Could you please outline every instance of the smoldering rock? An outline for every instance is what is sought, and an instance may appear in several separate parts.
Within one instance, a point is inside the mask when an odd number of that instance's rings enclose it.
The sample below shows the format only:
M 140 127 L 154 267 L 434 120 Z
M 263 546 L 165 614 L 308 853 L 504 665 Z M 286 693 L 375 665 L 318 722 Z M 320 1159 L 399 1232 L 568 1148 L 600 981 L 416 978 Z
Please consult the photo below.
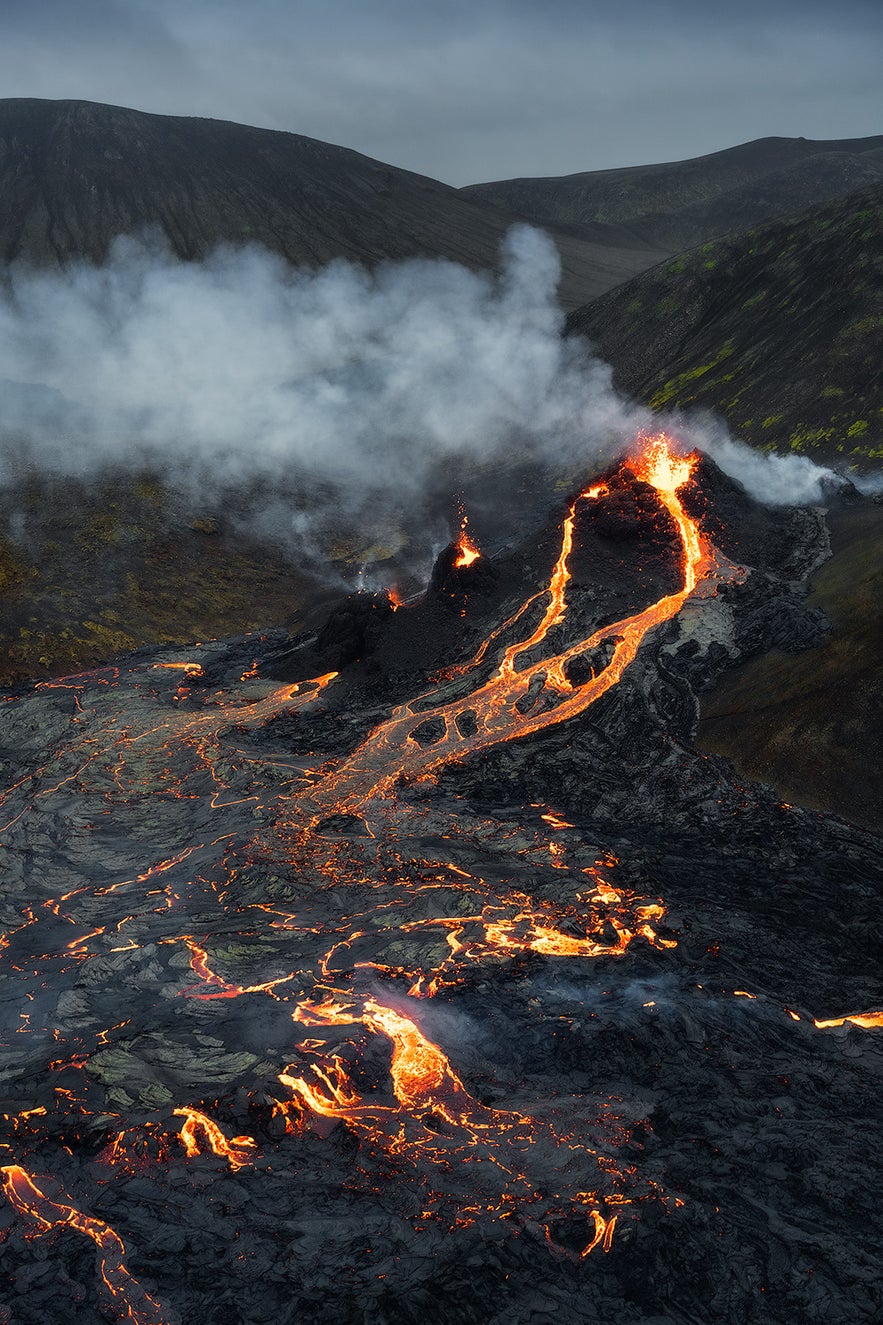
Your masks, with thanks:
M 387 594 L 358 593 L 350 596 L 333 611 L 318 635 L 315 647 L 318 654 L 327 661 L 328 665 L 340 669 L 358 660 L 372 651 L 372 644 L 382 626 L 383 618 L 392 613 L 393 609 Z

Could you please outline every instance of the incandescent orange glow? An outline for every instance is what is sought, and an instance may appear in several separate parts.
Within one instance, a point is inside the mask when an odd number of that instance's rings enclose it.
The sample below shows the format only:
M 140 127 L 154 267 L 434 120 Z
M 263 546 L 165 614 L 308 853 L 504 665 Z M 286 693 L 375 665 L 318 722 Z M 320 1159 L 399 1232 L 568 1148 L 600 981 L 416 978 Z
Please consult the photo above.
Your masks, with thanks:
M 576 640 L 567 613 L 593 610 L 573 593 L 571 560 L 581 520 L 610 494 L 604 482 L 586 488 L 571 503 L 561 524 L 559 548 L 547 582 L 494 626 L 469 661 L 433 678 L 433 688 L 395 708 L 351 754 L 307 770 L 295 765 L 297 789 L 225 800 L 233 776 L 224 773 L 222 735 L 309 706 L 338 673 L 271 689 L 259 680 L 257 661 L 241 675 L 250 684 L 233 703 L 222 694 L 180 687 L 174 713 L 165 693 L 155 725 L 134 736 L 124 729 L 111 785 L 122 796 L 168 777 L 172 796 L 186 794 L 166 753 L 172 740 L 188 745 L 211 781 L 211 810 L 253 801 L 265 835 L 268 803 L 294 804 L 290 817 L 279 821 L 301 877 L 341 885 L 329 911 L 304 916 L 312 902 L 247 901 L 273 929 L 332 935 L 329 947 L 295 973 L 244 986 L 215 972 L 214 961 L 240 975 L 252 951 L 266 964 L 268 947 L 244 942 L 238 954 L 211 956 L 207 947 L 230 931 L 193 919 L 194 935 L 169 927 L 157 943 L 187 945 L 193 982 L 176 990 L 180 996 L 206 1002 L 262 994 L 287 1003 L 300 1037 L 289 1065 L 277 1077 L 290 1096 L 271 1105 L 290 1132 L 342 1122 L 366 1144 L 366 1150 L 419 1164 L 423 1218 L 451 1218 L 462 1228 L 480 1217 L 515 1219 L 572 1260 L 609 1248 L 622 1207 L 636 1200 L 634 1170 L 615 1161 L 611 1152 L 633 1133 L 634 1123 L 605 1100 L 546 1103 L 535 1115 L 491 1106 L 469 1090 L 469 1059 L 460 1060 L 462 1077 L 420 1022 L 445 1041 L 444 1013 L 423 1001 L 462 983 L 465 968 L 514 963 L 528 956 L 565 960 L 619 959 L 634 946 L 675 947 L 661 928 L 663 905 L 610 883 L 606 870 L 618 862 L 582 854 L 568 820 L 540 805 L 543 829 L 529 829 L 517 853 L 527 865 L 566 870 L 585 863 L 573 902 L 554 901 L 508 880 L 491 882 L 447 860 L 414 861 L 390 845 L 407 837 L 408 816 L 420 812 L 389 794 L 401 778 L 422 779 L 455 761 L 577 717 L 618 682 L 650 632 L 676 615 L 690 595 L 705 596 L 742 573 L 714 551 L 682 504 L 681 491 L 693 474 L 696 456 L 679 456 L 666 436 L 647 437 L 629 466 L 656 494 L 661 520 L 672 520 L 679 536 L 680 587 L 642 609 Z M 101 1251 L 103 1277 L 119 1312 L 135 1325 L 167 1325 L 158 1307 L 127 1274 L 122 1241 L 108 1225 L 45 1196 L 23 1168 L 0 1169 L 7 1199 L 43 1232 L 65 1225 L 92 1237 Z M 250 1136 L 228 1137 L 212 1117 L 182 1106 L 180 1132 L 118 1133 L 103 1161 L 134 1170 L 146 1134 L 167 1159 L 180 1141 L 188 1157 L 213 1154 L 237 1171 L 259 1159 Z M 384 900 L 350 903 L 357 888 L 381 886 L 350 846 L 315 828 L 323 817 L 363 811 L 372 848 L 380 838 L 395 862 Z M 191 846 L 145 871 L 99 890 L 102 895 L 150 882 L 200 848 Z M 89 919 L 64 946 L 66 960 L 85 959 L 90 942 L 106 932 Z M 481 556 L 462 518 L 453 566 L 467 568 Z M 556 1246 L 557 1220 L 577 1215 L 580 1254 Z M 182 897 L 172 885 L 147 891 L 152 908 L 174 913 Z M 883 1025 L 883 1013 L 868 1013 L 816 1025 Z M 116 929 L 137 932 L 138 902 L 131 898 Z M 380 1037 L 379 1053 L 362 1072 L 359 1059 L 369 1037 Z M 426 745 L 413 734 L 431 719 L 442 735 Z M 230 911 L 239 909 L 232 868 L 224 884 Z M 196 676 L 200 663 L 155 664 Z M 456 1184 L 427 1177 L 427 1163 L 440 1175 L 463 1174 Z M 449 680 L 474 672 L 474 688 Z M 99 1033 L 98 1044 L 109 1044 L 112 1027 Z M 314 981 L 307 997 L 301 977 Z
M 738 578 L 743 572 L 716 553 L 701 535 L 697 522 L 684 510 L 677 492 L 689 479 L 697 458 L 676 456 L 665 433 L 647 438 L 639 455 L 628 462 L 635 475 L 655 488 L 661 503 L 673 518 L 682 540 L 683 586 L 635 614 L 608 625 L 554 655 L 523 664 L 527 655 L 547 640 L 567 614 L 566 592 L 570 577 L 568 565 L 579 501 L 600 499 L 605 491 L 603 484 L 587 489 L 572 503 L 562 527 L 561 548 L 546 590 L 548 601 L 540 624 L 524 639 L 505 648 L 495 670 L 483 684 L 463 698 L 431 705 L 432 691 L 398 707 L 338 768 L 315 786 L 311 794 L 317 817 L 332 812 L 356 812 L 372 796 L 388 793 L 402 775 L 422 776 L 476 751 L 537 732 L 581 714 L 621 679 L 649 631 L 674 617 L 702 579 L 702 592 L 713 593 L 718 584 Z M 613 650 L 608 664 L 581 685 L 574 685 L 565 673 L 569 662 L 605 643 Z M 430 719 L 441 720 L 445 735 L 425 748 L 410 738 L 415 728 Z M 461 720 L 466 713 L 472 715 L 472 724 L 465 729 Z M 509 620 L 514 624 L 522 614 L 518 611 Z M 484 644 L 475 661 L 487 651 Z M 547 702 L 537 703 L 541 693 Z
M 411 1017 L 370 995 L 357 1007 L 329 999 L 317 1004 L 300 1003 L 293 1019 L 304 1024 L 343 1026 L 360 1024 L 391 1042 L 390 1082 L 396 1105 L 361 1096 L 349 1080 L 346 1064 L 336 1052 L 319 1055 L 306 1072 L 296 1072 L 292 1065 L 278 1079 L 316 1114 L 344 1121 L 374 1144 L 417 1161 L 422 1157 L 447 1167 L 453 1158 L 468 1155 L 472 1162 L 488 1164 L 506 1179 L 506 1187 L 495 1213 L 514 1213 L 519 1204 L 541 1200 L 533 1181 L 522 1168 L 526 1156 L 538 1142 L 553 1156 L 563 1152 L 568 1163 L 577 1155 L 584 1165 L 593 1160 L 602 1175 L 610 1170 L 608 1162 L 588 1146 L 559 1136 L 550 1127 L 527 1114 L 490 1108 L 474 1099 L 442 1050 L 426 1036 Z M 605 1217 L 596 1203 L 598 1194 L 577 1192 L 576 1205 L 593 1204 L 586 1214 L 592 1220 L 593 1234 L 582 1255 L 586 1255 L 597 1246 L 609 1250 L 617 1215 Z M 609 1204 L 621 1204 L 625 1199 L 610 1193 Z M 476 1212 L 483 1207 L 476 1201 Z
M 60 1228 L 70 1228 L 91 1238 L 98 1248 L 100 1274 L 109 1292 L 119 1318 L 137 1325 L 168 1325 L 169 1320 L 155 1300 L 151 1298 L 131 1275 L 125 1265 L 125 1247 L 119 1235 L 102 1220 L 82 1213 L 74 1207 L 52 1199 L 43 1193 L 32 1176 L 18 1164 L 0 1168 L 5 1196 L 17 1211 L 35 1224 L 40 1233 L 47 1233 Z
M 636 476 L 653 487 L 679 533 L 682 551 L 682 587 L 640 611 L 566 647 L 551 642 L 565 619 L 576 524 L 585 502 L 602 501 L 609 489 L 602 483 L 585 489 L 572 503 L 562 524 L 560 548 L 545 590 L 535 594 L 490 633 L 470 663 L 448 670 L 440 682 L 476 668 L 543 595 L 546 599 L 539 622 L 501 650 L 487 678 L 463 698 L 433 701 L 433 690 L 399 707 L 349 756 L 309 788 L 302 799 L 314 822 L 326 813 L 364 810 L 371 799 L 389 794 L 400 776 L 420 777 L 473 752 L 534 732 L 579 714 L 617 682 L 649 631 L 674 616 L 702 579 L 707 593 L 741 572 L 714 553 L 681 503 L 679 491 L 689 480 L 697 458 L 676 456 L 666 436 L 648 438 L 631 466 Z M 278 1079 L 313 1114 L 346 1122 L 377 1148 L 446 1166 L 464 1147 L 507 1176 L 504 1193 L 490 1209 L 499 1214 L 539 1200 L 525 1157 L 532 1152 L 580 1154 L 609 1176 L 615 1169 L 582 1141 L 564 1137 L 530 1115 L 490 1108 L 474 1100 L 441 1048 L 430 1040 L 413 1018 L 374 994 L 361 996 L 329 986 L 323 998 L 299 1002 L 292 1019 L 304 1026 L 359 1029 L 387 1038 L 391 1046 L 389 1097 L 380 1092 L 364 1095 L 353 1082 L 350 1058 L 335 1039 L 300 1042 L 301 1063 L 290 1065 Z M 596 868 L 591 869 L 592 890 L 578 899 L 594 909 L 587 915 L 515 894 L 490 896 L 478 912 L 397 922 L 400 932 L 442 930 L 449 955 L 431 970 L 414 971 L 351 959 L 351 947 L 365 936 L 357 932 L 328 952 L 322 962 L 323 978 L 334 980 L 338 946 L 344 968 L 410 977 L 410 997 L 429 998 L 458 981 L 463 961 L 501 960 L 529 952 L 555 958 L 620 957 L 637 939 L 664 950 L 676 942 L 657 933 L 664 907 L 614 888 Z M 583 1255 L 598 1247 L 609 1250 L 617 1215 L 602 1213 L 602 1203 L 627 1204 L 626 1197 L 595 1191 L 570 1197 L 593 1224 Z M 565 670 L 570 660 L 605 643 L 609 660 L 581 685 L 572 684 Z M 429 746 L 410 739 L 412 731 L 430 718 L 442 719 L 444 735 Z M 553 831 L 570 827 L 565 819 L 547 811 L 542 817 Z M 471 894 L 482 882 L 452 866 Z M 563 864 L 564 843 L 547 846 Z M 541 691 L 549 698 L 543 706 L 528 701 Z M 543 644 L 552 655 L 538 658 Z M 457 720 L 471 713 L 471 725 Z
M 813 1019 L 817 1029 L 837 1028 L 848 1022 L 864 1029 L 883 1028 L 883 1010 L 853 1014 L 831 1019 Z
M 447 1091 L 455 1096 L 466 1095 L 465 1089 L 443 1053 L 422 1034 L 414 1022 L 402 1014 L 370 997 L 364 1004 L 363 1015 L 369 1027 L 384 1034 L 392 1041 L 393 1049 L 391 1072 L 393 1091 L 400 1104 L 411 1109 L 441 1105 L 441 1092 Z
M 245 1136 L 237 1136 L 228 1141 L 221 1129 L 215 1122 L 198 1110 L 179 1108 L 174 1110 L 174 1115 L 186 1119 L 180 1132 L 188 1157 L 193 1157 L 202 1153 L 201 1142 L 206 1143 L 215 1155 L 227 1159 L 232 1169 L 237 1170 L 253 1162 L 253 1152 L 256 1148 L 256 1143 L 252 1138 Z
M 193 662 L 169 662 L 153 664 L 154 670 L 183 670 L 187 675 L 199 676 L 203 675 L 203 668 L 201 664 Z
M 461 568 L 471 566 L 481 555 L 480 551 L 464 530 L 461 534 L 457 544 L 457 555 L 453 563 L 455 568 Z
M 288 983 L 293 978 L 293 974 L 276 978 L 253 986 L 243 986 L 229 983 L 212 971 L 208 964 L 208 955 L 205 949 L 201 947 L 189 936 L 185 936 L 183 940 L 191 953 L 191 969 L 210 988 L 206 990 L 191 986 L 182 991 L 184 995 L 204 1001 L 235 998 L 245 994 L 268 992 L 280 984 Z
M 453 563 L 454 568 L 458 569 L 470 566 L 481 556 L 480 549 L 467 532 L 468 518 L 460 505 L 461 514 L 459 534 L 455 546 L 457 550 L 457 555 Z

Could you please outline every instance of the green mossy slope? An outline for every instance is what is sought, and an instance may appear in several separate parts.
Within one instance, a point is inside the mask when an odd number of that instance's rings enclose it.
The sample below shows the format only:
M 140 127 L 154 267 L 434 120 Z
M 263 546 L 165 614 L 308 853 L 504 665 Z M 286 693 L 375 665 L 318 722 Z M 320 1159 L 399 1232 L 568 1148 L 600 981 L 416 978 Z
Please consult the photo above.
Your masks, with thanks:
M 0 686 L 85 670 L 145 644 L 185 643 L 276 626 L 297 629 L 300 611 L 316 594 L 315 584 L 291 566 L 278 546 L 232 531 L 212 512 L 187 510 L 182 500 L 150 478 L 86 484 L 41 482 L 2 495 L 7 518 L 17 531 L 16 539 L 0 538 Z
M 700 749 L 730 756 L 742 772 L 773 785 L 787 801 L 833 811 L 879 832 L 883 827 L 883 763 L 879 757 L 883 735 L 883 615 L 883 506 L 870 506 L 830 516 L 833 556 L 816 575 L 811 602 L 823 609 L 835 627 L 822 646 L 798 655 L 771 653 L 752 660 L 727 675 L 704 699 L 697 743 Z
M 735 435 L 761 449 L 802 453 L 848 470 L 877 467 L 883 459 L 883 185 L 817 208 L 796 218 L 692 250 L 608 293 L 570 316 L 567 330 L 590 337 L 600 355 L 613 364 L 617 386 L 659 408 L 711 408 L 725 417 Z

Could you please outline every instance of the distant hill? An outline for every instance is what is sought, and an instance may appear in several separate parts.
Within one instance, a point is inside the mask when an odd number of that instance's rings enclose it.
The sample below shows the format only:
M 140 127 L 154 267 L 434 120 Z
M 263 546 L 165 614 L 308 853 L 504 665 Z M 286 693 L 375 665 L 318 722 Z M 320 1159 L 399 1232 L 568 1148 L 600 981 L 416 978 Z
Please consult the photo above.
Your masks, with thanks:
M 492 202 L 537 224 L 570 228 L 572 233 L 590 237 L 598 224 L 626 227 L 638 242 L 656 245 L 674 253 L 850 193 L 883 180 L 883 136 L 817 142 L 801 138 L 765 138 L 701 157 L 676 162 L 575 174 L 561 177 L 515 179 L 468 186 L 461 192 L 475 201 Z
M 883 183 L 844 199 L 814 208 L 799 216 L 695 249 L 641 275 L 570 315 L 567 330 L 590 337 L 600 355 L 613 364 L 616 385 L 656 407 L 707 407 L 722 413 L 738 437 L 764 449 L 805 452 L 817 460 L 858 467 L 879 466 L 883 449 Z
M 493 203 L 471 198 L 439 182 L 307 137 L 212 120 L 154 115 L 90 102 L 0 99 L 0 261 L 63 265 L 78 257 L 101 262 L 115 235 L 157 228 L 182 259 L 199 259 L 217 244 L 256 241 L 297 264 L 317 266 L 339 257 L 365 263 L 420 255 L 453 259 L 474 268 L 493 267 L 498 260 L 500 241 L 514 219 Z M 614 226 L 598 226 L 589 238 L 555 233 L 563 264 L 561 302 L 572 308 L 660 260 L 661 250 Z

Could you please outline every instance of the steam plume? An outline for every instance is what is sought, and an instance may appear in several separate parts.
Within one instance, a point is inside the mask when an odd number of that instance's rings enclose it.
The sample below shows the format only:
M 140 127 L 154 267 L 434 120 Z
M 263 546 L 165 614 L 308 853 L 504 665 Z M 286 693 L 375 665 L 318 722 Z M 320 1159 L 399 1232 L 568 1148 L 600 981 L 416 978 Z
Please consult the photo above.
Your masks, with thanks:
M 556 302 L 558 255 L 546 235 L 521 225 L 507 235 L 500 275 L 477 274 L 449 262 L 422 260 L 382 266 L 373 273 L 339 261 L 316 273 L 294 270 L 257 247 L 218 250 L 205 264 L 182 264 L 154 242 L 119 239 L 106 267 L 81 265 L 59 272 L 15 271 L 0 301 L 0 421 L 6 459 L 0 459 L 0 483 L 7 483 L 29 467 L 47 473 L 86 475 L 110 467 L 156 467 L 178 484 L 224 494 L 256 482 L 312 486 L 311 509 L 369 511 L 376 519 L 401 505 L 418 506 L 441 472 L 521 456 L 559 469 L 604 464 L 652 418 L 612 390 L 610 369 L 579 343 L 561 338 L 562 317 Z M 721 424 L 694 422 L 681 430 L 766 501 L 801 501 L 818 497 L 821 471 L 804 458 L 765 458 L 732 441 Z

